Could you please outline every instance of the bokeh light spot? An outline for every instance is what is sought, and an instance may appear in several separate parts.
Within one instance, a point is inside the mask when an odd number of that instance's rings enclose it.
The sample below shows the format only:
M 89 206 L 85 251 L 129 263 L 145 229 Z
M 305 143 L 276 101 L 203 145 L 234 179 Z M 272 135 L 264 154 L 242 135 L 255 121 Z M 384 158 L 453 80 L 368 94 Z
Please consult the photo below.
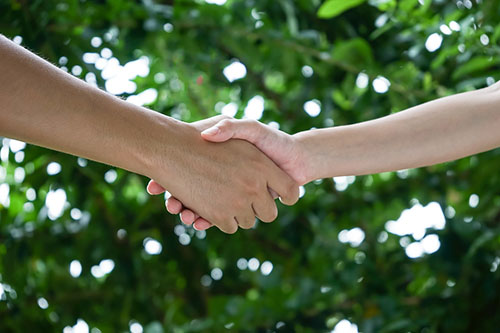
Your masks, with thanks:
M 247 72 L 245 65 L 238 61 L 234 61 L 223 69 L 223 73 L 226 78 L 229 82 L 232 82 L 236 80 L 244 78 L 246 76 Z
M 321 104 L 319 100 L 314 99 L 312 100 L 306 101 L 303 106 L 304 111 L 310 116 L 312 117 L 316 117 L 320 114 L 321 110 Z
M 146 238 L 143 242 L 143 245 L 146 252 L 151 255 L 157 255 L 161 253 L 162 251 L 162 246 L 160 242 L 154 239 L 150 238 Z
M 434 52 L 440 48 L 443 40 L 443 38 L 440 34 L 436 33 L 432 33 L 427 39 L 425 43 L 425 45 L 426 49 L 430 52 Z
M 386 78 L 382 76 L 378 76 L 373 80 L 372 85 L 376 93 L 382 94 L 388 92 L 389 88 L 391 85 L 390 81 Z
M 264 109 L 264 98 L 261 96 L 257 95 L 250 99 L 244 111 L 244 117 L 250 119 L 258 120 L 262 117 Z

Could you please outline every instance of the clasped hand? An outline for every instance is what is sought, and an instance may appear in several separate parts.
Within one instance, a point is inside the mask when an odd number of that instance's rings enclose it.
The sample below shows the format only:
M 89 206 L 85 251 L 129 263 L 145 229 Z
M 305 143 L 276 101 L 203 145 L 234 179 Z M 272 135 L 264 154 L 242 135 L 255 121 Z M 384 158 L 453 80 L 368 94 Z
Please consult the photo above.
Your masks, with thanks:
M 194 227 L 199 230 L 215 225 L 225 233 L 235 233 L 239 227 L 247 229 L 255 225 L 255 217 L 265 222 L 271 222 L 277 218 L 277 208 L 274 199 L 278 196 L 283 204 L 292 205 L 298 200 L 299 184 L 286 173 L 293 173 L 293 160 L 284 151 L 282 160 L 272 161 L 254 145 L 226 132 L 234 122 L 223 115 L 190 124 L 184 124 L 184 128 L 179 132 L 180 150 L 165 158 L 160 164 L 172 164 L 167 169 L 173 171 L 176 180 L 160 171 L 148 185 L 148 193 L 153 194 L 162 194 L 167 188 L 173 196 L 167 202 L 168 211 L 175 214 L 182 213 L 182 221 L 187 224 L 194 223 Z M 175 163 L 170 162 L 175 159 Z

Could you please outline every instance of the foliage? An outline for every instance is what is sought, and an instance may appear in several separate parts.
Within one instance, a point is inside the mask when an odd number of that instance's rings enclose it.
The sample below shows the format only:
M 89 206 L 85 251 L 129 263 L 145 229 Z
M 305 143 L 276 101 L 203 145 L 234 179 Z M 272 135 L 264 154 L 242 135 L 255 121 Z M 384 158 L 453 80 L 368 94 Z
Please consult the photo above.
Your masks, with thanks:
M 331 18 L 339 15 L 345 11 L 349 9 L 357 6 L 366 1 L 364 0 L 328 0 L 319 8 L 318 12 L 318 16 L 322 18 Z
M 161 197 L 148 197 L 144 190 L 147 179 L 119 170 L 109 172 L 110 167 L 28 145 L 21 154 L 9 153 L 8 140 L 3 141 L 0 181 L 8 185 L 10 205 L 0 205 L 0 332 L 59 331 L 80 319 L 103 332 L 124 331 L 136 322 L 144 326 L 145 332 L 282 332 L 321 332 L 332 329 L 342 318 L 352 321 L 363 332 L 492 332 L 499 328 L 500 288 L 500 198 L 499 149 L 447 164 L 400 172 L 358 177 L 345 189 L 338 185 L 345 179 L 327 179 L 305 185 L 305 195 L 295 207 L 281 207 L 278 221 L 230 236 L 211 229 L 206 234 L 179 226 L 178 218 L 166 214 Z M 109 48 L 122 65 L 146 55 L 150 62 L 150 74 L 135 79 L 137 93 L 153 87 L 158 93 L 150 108 L 189 122 L 214 115 L 230 102 L 236 103 L 240 118 L 249 100 L 257 94 L 265 99 L 265 108 L 261 122 L 278 122 L 282 130 L 292 133 L 316 127 L 349 124 L 380 117 L 435 98 L 481 87 L 500 79 L 499 1 L 388 0 L 348 2 L 361 5 L 344 12 L 329 6 L 341 2 L 329 0 L 319 12 L 322 17 L 339 15 L 331 19 L 318 18 L 319 0 L 240 1 L 230 0 L 221 6 L 200 1 L 76 1 L 31 1 L 7 0 L 0 2 L 0 31 L 11 38 L 21 36 L 23 45 L 62 67 L 91 82 L 95 73 L 99 87 L 106 84 L 95 64 L 83 62 L 83 55 Z M 437 252 L 410 260 L 402 246 L 414 241 L 411 235 L 402 237 L 385 231 L 385 224 L 418 201 L 424 205 L 436 200 L 446 213 L 446 228 L 426 231 L 439 236 L 441 246 Z M 63 188 L 68 199 L 62 216 L 51 221 L 46 204 L 47 194 Z M 365 231 L 365 239 L 358 247 L 339 241 L 339 232 L 357 227 Z M 230 83 L 223 74 L 223 69 L 237 59 L 246 66 L 246 77 Z M 271 274 L 236 267 L 240 258 L 272 262 Z M 159 256 L 146 253 L 144 245 L 148 237 L 159 241 L 163 248 Z M 312 118 L 302 109 L 305 101 L 318 100 L 322 113 Z M 436 33 L 444 38 L 435 53 L 425 49 L 429 35 Z M 103 259 L 113 259 L 114 270 L 100 277 L 96 268 Z M 371 84 L 382 77 L 391 82 L 387 93 L 377 93 Z M 71 277 L 68 266 L 77 259 L 83 268 L 80 277 Z M 53 161 L 63 166 L 60 173 L 47 175 L 47 166 Z M 103 39 L 103 44 L 93 48 L 91 41 L 95 35 Z M 461 31 L 448 31 L 440 25 L 452 26 L 457 21 Z M 479 204 L 468 205 L 472 194 L 478 194 Z

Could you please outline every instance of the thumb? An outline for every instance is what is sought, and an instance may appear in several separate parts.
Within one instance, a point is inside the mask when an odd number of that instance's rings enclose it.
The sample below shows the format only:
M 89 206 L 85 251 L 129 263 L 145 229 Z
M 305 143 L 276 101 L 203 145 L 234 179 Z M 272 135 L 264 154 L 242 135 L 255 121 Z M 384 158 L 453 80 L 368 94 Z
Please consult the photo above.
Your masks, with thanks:
M 194 126 L 201 131 L 202 131 L 219 123 L 223 120 L 227 119 L 231 118 L 230 117 L 223 115 L 219 115 L 213 117 L 201 120 L 192 123 L 190 124 Z
M 258 123 L 253 121 L 241 120 L 230 119 L 226 119 L 221 121 L 215 125 L 201 132 L 202 137 L 207 141 L 216 142 L 222 142 L 226 141 L 230 139 L 242 139 L 250 142 L 255 144 L 254 139 L 256 136 L 258 128 Z
M 232 138 L 234 133 L 226 127 L 220 126 L 222 125 L 217 124 L 217 125 L 211 127 L 201 132 L 201 135 L 205 140 L 213 142 L 224 142 Z

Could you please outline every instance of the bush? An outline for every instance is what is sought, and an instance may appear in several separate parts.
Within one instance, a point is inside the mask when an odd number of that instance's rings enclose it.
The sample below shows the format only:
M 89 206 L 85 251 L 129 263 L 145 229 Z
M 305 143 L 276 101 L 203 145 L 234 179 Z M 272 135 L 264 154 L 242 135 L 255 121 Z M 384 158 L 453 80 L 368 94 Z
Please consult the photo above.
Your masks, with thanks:
M 165 211 L 161 197 L 149 197 L 145 191 L 146 179 L 108 166 L 4 139 L 0 156 L 0 331 L 59 331 L 66 327 L 87 330 L 149 332 L 321 332 L 355 326 L 362 332 L 494 332 L 500 324 L 500 198 L 499 149 L 443 165 L 368 176 L 326 179 L 305 185 L 303 198 L 293 207 L 281 207 L 278 221 L 230 236 L 211 229 L 205 233 L 187 229 Z M 442 96 L 483 87 L 499 79 L 499 1 L 388 0 L 351 1 L 353 9 L 337 0 L 328 0 L 319 11 L 320 1 L 226 1 L 223 6 L 199 1 L 33 1 L 10 1 L 0 3 L 0 29 L 4 34 L 75 75 L 137 103 L 188 122 L 224 112 L 244 116 L 247 103 L 254 97 L 265 102 L 261 122 L 276 122 L 282 130 L 292 133 L 317 127 L 349 124 L 384 116 Z M 414 233 L 387 221 L 402 221 L 409 215 L 421 230 Z M 135 76 L 130 82 L 113 80 L 118 63 Z M 318 116 L 310 116 L 303 106 L 309 101 L 321 108 Z M 240 62 L 232 71 L 224 73 L 225 67 Z

